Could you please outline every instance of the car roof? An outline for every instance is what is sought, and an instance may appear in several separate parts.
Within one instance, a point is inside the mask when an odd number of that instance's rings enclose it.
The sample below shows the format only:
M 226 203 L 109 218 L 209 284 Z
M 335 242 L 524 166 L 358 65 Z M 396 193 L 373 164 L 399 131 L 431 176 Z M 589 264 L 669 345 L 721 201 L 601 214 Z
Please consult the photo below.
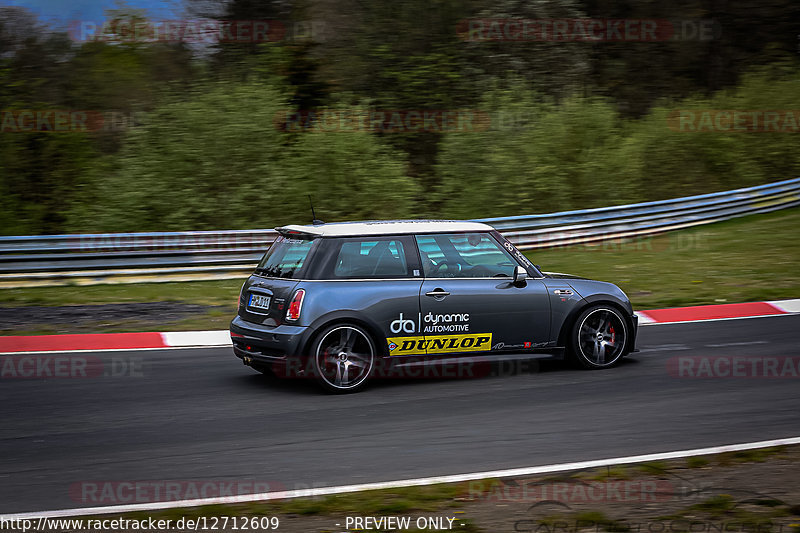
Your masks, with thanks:
M 375 221 L 328 223 L 313 225 L 288 225 L 275 229 L 283 235 L 295 235 L 302 234 L 323 237 L 340 237 L 378 235 L 467 232 L 484 232 L 494 230 L 491 226 L 481 223 L 467 221 L 447 220 L 393 220 L 389 221 Z

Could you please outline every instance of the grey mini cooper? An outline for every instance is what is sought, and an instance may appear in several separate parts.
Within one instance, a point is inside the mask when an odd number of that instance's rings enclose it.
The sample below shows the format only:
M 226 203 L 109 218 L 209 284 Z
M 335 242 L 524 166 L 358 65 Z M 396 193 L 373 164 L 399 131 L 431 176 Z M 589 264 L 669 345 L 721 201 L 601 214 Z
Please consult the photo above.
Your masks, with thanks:
M 560 357 L 586 368 L 608 368 L 634 349 L 638 320 L 626 295 L 614 284 L 541 271 L 496 230 L 486 224 L 458 221 L 412 220 L 295 225 L 276 228 L 280 234 L 241 289 L 237 315 L 230 325 L 234 354 L 255 370 L 313 377 L 329 390 L 343 393 L 360 389 L 372 376 L 435 365 L 462 365 L 466 362 Z

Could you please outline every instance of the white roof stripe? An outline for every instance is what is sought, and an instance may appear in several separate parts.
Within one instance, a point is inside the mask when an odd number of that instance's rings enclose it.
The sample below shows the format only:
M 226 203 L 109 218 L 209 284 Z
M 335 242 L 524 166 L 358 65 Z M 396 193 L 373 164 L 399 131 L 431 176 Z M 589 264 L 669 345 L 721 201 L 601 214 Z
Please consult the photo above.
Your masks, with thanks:
M 443 220 L 397 220 L 391 221 L 348 222 L 314 225 L 288 225 L 276 229 L 280 232 L 293 231 L 326 237 L 343 236 L 382 235 L 403 234 L 439 233 L 446 232 L 483 232 L 493 230 L 491 226 L 482 223 L 465 221 Z

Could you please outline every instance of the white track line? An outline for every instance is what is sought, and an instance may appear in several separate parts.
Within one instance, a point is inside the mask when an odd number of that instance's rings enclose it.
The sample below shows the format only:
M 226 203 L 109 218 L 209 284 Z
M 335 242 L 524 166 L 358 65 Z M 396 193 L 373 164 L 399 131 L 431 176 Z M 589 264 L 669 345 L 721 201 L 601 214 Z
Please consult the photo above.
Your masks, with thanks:
M 558 464 L 441 476 L 339 486 L 232 496 L 186 500 L 110 506 L 92 507 L 0 515 L 0 519 L 36 519 L 42 517 L 67 517 L 149 511 L 207 505 L 228 504 L 319 496 L 375 490 L 429 485 L 443 483 L 455 483 L 490 478 L 501 478 L 534 475 L 585 469 L 624 464 L 673 459 L 777 446 L 800 444 L 800 437 L 786 437 L 788 438 L 694 449 Z

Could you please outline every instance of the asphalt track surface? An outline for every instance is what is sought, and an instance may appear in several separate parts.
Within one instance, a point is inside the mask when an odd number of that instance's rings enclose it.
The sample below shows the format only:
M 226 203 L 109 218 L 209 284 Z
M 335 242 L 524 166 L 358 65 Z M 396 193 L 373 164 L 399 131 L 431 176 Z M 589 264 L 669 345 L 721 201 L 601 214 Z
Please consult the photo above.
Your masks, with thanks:
M 314 383 L 263 376 L 241 365 L 228 349 L 214 348 L 80 354 L 117 362 L 134 363 L 134 376 L 59 379 L 0 379 L 0 513 L 38 511 L 99 505 L 96 501 L 81 501 L 74 492 L 79 483 L 171 480 L 256 481 L 278 490 L 372 482 L 606 458 L 772 439 L 800 435 L 800 378 L 675 378 L 675 357 L 696 356 L 797 357 L 800 344 L 800 314 L 776 317 L 641 327 L 638 346 L 642 350 L 613 370 L 580 372 L 555 363 L 542 364 L 537 371 L 518 371 L 508 375 L 464 380 L 418 379 L 380 380 L 362 393 L 339 396 L 321 393 Z M 108 500 L 102 504 L 131 503 Z

